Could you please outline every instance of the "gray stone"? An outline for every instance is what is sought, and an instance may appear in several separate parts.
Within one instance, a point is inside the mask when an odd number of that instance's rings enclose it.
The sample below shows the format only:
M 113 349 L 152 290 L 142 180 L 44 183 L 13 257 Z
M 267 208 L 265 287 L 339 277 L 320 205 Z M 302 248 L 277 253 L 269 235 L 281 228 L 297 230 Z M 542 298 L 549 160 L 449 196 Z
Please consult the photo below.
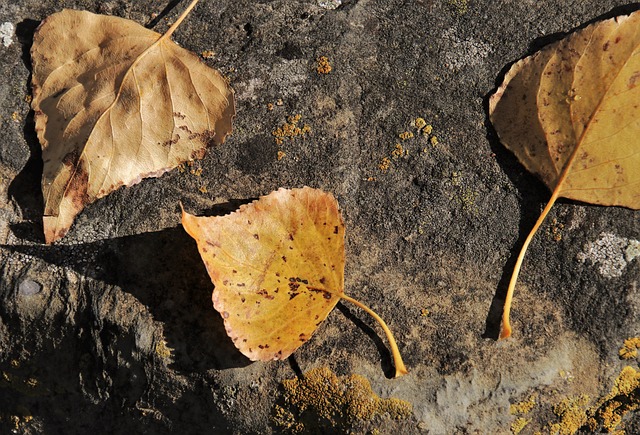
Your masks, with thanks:
M 382 417 L 355 424 L 355 433 L 508 433 L 515 418 L 508 406 L 536 395 L 536 407 L 527 415 L 529 434 L 560 420 L 552 408 L 565 398 L 587 394 L 591 404 L 611 388 L 623 365 L 637 366 L 637 360 L 621 361 L 617 353 L 625 338 L 640 334 L 639 261 L 626 259 L 623 246 L 616 255 L 626 263 L 612 276 L 602 276 L 597 260 L 577 261 L 586 246 L 607 232 L 627 241 L 640 240 L 639 212 L 615 207 L 598 207 L 566 201 L 558 203 L 530 246 L 516 291 L 513 312 L 514 337 L 496 342 L 498 312 L 519 248 L 550 195 L 544 185 L 526 171 L 499 142 L 487 120 L 487 101 L 509 64 L 591 21 L 634 11 L 624 0 L 456 1 L 345 0 L 337 3 L 312 0 L 203 0 L 173 36 L 180 45 L 197 53 L 212 49 L 216 56 L 204 61 L 224 73 L 236 91 L 238 111 L 233 135 L 194 165 L 202 169 L 202 176 L 176 170 L 114 193 L 86 207 L 64 239 L 52 246 L 42 245 L 40 175 L 42 163 L 28 102 L 30 66 L 28 52 L 37 23 L 61 8 L 76 8 L 129 18 L 163 32 L 186 2 L 150 0 L 0 0 L 0 22 L 13 24 L 16 33 L 3 32 L 0 54 L 0 276 L 0 428 L 25 433 L 268 433 L 276 431 L 272 418 L 282 398 L 280 383 L 314 367 L 327 366 L 340 375 L 356 373 L 369 379 L 375 393 L 412 402 L 413 417 L 398 421 Z M 391 362 L 383 332 L 363 311 L 342 303 L 289 361 L 252 363 L 236 351 L 211 303 L 212 286 L 192 239 L 180 227 L 179 201 L 192 213 L 224 213 L 279 187 L 318 186 L 337 195 L 346 224 L 346 293 L 374 308 L 393 330 L 411 374 L 390 380 Z M 296 113 L 312 132 L 277 146 L 271 132 Z M 437 145 L 411 125 L 419 116 L 432 125 Z M 640 432 L 640 417 L 629 413 L 624 422 L 629 433 Z M 318 56 L 327 56 L 333 69 L 328 75 L 316 72 Z M 553 220 L 564 225 L 559 242 L 551 235 Z M 385 156 L 391 159 L 388 172 L 378 167 Z M 397 142 L 403 146 L 402 157 L 392 158 Z M 415 137 L 401 141 L 400 133 L 412 131 Z

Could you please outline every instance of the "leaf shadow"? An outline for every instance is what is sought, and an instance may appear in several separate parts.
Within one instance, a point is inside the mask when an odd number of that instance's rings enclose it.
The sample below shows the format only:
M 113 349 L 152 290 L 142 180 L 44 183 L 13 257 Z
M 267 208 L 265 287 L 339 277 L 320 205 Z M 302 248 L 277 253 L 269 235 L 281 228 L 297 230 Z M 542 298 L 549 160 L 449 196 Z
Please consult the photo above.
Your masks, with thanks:
M 336 306 L 341 313 L 349 320 L 352 322 L 368 336 L 374 343 L 381 358 L 380 364 L 384 374 L 387 379 L 392 379 L 396 373 L 392 361 L 392 357 L 390 352 L 384 341 L 380 337 L 375 330 L 358 317 L 347 307 L 341 302 Z
M 163 230 L 78 245 L 3 245 L 4 249 L 38 257 L 49 263 L 70 268 L 80 274 L 120 288 L 133 296 L 148 308 L 154 319 L 163 323 L 164 335 L 168 347 L 172 349 L 173 362 L 171 368 L 183 372 L 203 371 L 211 368 L 222 369 L 247 366 L 252 362 L 239 352 L 227 336 L 221 316 L 215 310 L 211 301 L 213 286 L 198 252 L 195 242 L 180 226 Z M 225 204 L 221 211 L 227 211 L 233 205 Z
M 532 174 L 525 170 L 514 155 L 501 144 L 494 128 L 489 119 L 489 98 L 496 90 L 492 91 L 483 97 L 483 103 L 486 115 L 485 120 L 485 126 L 489 143 L 496 160 L 505 173 L 520 196 L 520 219 L 518 227 L 518 236 L 509 253 L 509 257 L 504 266 L 489 308 L 482 337 L 497 340 L 499 336 L 503 308 L 510 279 L 521 248 L 530 231 L 534 225 L 540 213 L 542 207 L 550 197 L 550 193 L 544 184 Z M 504 76 L 512 64 L 508 64 L 501 72 L 498 77 L 498 83 L 502 83 Z
M 145 28 L 152 29 L 170 13 L 182 0 L 171 0 L 167 5 L 161 12 L 145 25 Z
M 30 155 L 24 167 L 17 176 L 13 179 L 8 188 L 8 195 L 20 208 L 24 222 L 10 225 L 10 229 L 18 238 L 40 243 L 44 241 L 42 218 L 44 211 L 44 201 L 40 185 L 43 167 L 42 156 L 42 150 L 35 132 L 34 111 L 30 110 L 26 117 L 23 129 L 24 138 L 28 146 Z M 30 53 L 34 33 L 40 22 L 35 20 L 27 19 L 17 24 L 16 31 L 17 38 L 22 45 L 22 61 L 31 75 Z
M 504 66 L 497 76 L 494 88 L 483 97 L 483 105 L 486 116 L 484 122 L 487 133 L 486 137 L 498 163 L 501 167 L 522 198 L 521 203 L 519 229 L 518 238 L 511 249 L 508 260 L 505 264 L 493 298 L 489 308 L 482 337 L 497 340 L 499 336 L 504 304 L 508 286 L 518 256 L 525 240 L 535 223 L 542 208 L 550 198 L 550 192 L 541 181 L 524 169 L 515 156 L 502 145 L 489 117 L 489 102 L 490 98 L 504 81 L 504 77 L 513 65 L 521 59 L 517 59 Z M 530 43 L 526 57 L 531 55 L 547 45 L 558 41 L 573 33 L 599 21 L 629 14 L 640 9 L 640 3 L 634 3 L 617 7 L 606 13 L 596 17 L 567 32 L 558 32 L 535 39 Z M 567 201 L 560 198 L 556 203 L 562 203 Z
M 592 24 L 605 20 L 625 15 L 628 15 L 640 9 L 640 3 L 638 2 L 615 7 L 609 11 L 593 18 L 566 32 L 556 32 L 536 38 L 531 42 L 528 48 L 528 52 L 526 56 L 530 55 L 550 44 L 558 41 Z

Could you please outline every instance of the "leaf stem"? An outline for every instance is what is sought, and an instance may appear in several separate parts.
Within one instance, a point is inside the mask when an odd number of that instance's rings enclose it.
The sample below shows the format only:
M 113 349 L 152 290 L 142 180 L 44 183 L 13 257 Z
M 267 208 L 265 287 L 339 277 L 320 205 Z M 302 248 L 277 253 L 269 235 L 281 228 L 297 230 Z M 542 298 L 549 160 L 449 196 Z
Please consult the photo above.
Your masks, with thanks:
M 510 323 L 510 312 L 512 303 L 513 295 L 518 277 L 524 258 L 526 252 L 531 241 L 546 217 L 559 196 L 560 189 L 556 187 L 549 201 L 545 207 L 537 221 L 525 240 L 518 256 L 510 281 L 505 299 L 501 324 L 500 339 L 508 338 L 511 334 L 512 330 Z
M 391 331 L 381 317 L 370 308 L 358 301 L 342 293 L 338 295 L 343 299 L 354 304 L 365 311 L 375 319 L 381 326 L 385 333 L 390 345 L 394 362 L 395 370 L 396 368 L 394 379 L 409 373 L 402 359 L 399 349 Z
M 396 370 L 394 378 L 397 378 L 409 373 L 403 361 L 396 342 L 392 333 L 382 318 L 376 313 L 368 307 L 360 302 L 346 295 L 342 292 L 335 292 L 327 289 L 309 286 L 307 286 L 310 290 L 321 291 L 334 295 L 354 304 L 365 311 L 375 319 L 380 325 L 384 331 L 391 347 L 392 354 Z
M 171 36 L 182 22 L 192 10 L 200 0 L 193 0 L 185 10 L 163 35 L 160 39 L 167 39 L 171 37 Z

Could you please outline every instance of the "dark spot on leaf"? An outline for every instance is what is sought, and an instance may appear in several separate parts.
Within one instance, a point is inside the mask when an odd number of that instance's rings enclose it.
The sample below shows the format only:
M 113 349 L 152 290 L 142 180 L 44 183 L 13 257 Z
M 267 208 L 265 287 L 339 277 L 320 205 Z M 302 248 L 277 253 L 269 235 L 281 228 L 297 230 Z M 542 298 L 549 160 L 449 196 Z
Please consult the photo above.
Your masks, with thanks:
M 332 295 L 330 293 L 326 292 L 324 292 L 323 297 L 328 300 L 331 299 Z
M 322 277 L 319 281 L 321 284 L 325 284 L 326 279 L 324 278 L 326 277 Z
M 229 313 L 225 311 L 222 314 L 223 318 L 226 319 L 229 317 Z
M 282 256 L 282 260 L 286 263 L 287 261 L 286 256 Z
M 253 237 L 257 240 L 259 240 L 259 235 L 258 234 L 254 234 Z
M 338 226 L 335 226 L 334 229 L 334 234 L 338 234 Z
M 236 285 L 239 287 L 244 287 L 245 285 L 245 283 L 237 283 Z

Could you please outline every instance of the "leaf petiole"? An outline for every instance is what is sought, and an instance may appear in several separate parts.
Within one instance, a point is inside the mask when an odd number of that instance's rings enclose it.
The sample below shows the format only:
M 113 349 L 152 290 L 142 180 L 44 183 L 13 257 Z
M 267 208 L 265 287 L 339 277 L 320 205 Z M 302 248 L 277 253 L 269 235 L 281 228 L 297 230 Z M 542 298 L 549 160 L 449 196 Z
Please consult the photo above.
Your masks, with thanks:
M 307 287 L 310 289 L 323 291 L 339 297 L 354 304 L 365 311 L 375 319 L 380 325 L 385 333 L 390 345 L 396 371 L 394 378 L 397 378 L 409 373 L 402 359 L 399 349 L 391 331 L 381 317 L 370 308 L 358 301 L 342 293 L 337 293 L 326 289 L 311 287 Z
M 559 196 L 560 189 L 556 188 L 553 193 L 549 201 L 545 207 L 537 221 L 525 240 L 519 254 L 510 280 L 505 299 L 502 318 L 500 335 L 499 338 L 504 339 L 511 336 L 512 329 L 510 323 L 510 311 L 514 292 L 520 270 L 528 247 L 533 238 Z

